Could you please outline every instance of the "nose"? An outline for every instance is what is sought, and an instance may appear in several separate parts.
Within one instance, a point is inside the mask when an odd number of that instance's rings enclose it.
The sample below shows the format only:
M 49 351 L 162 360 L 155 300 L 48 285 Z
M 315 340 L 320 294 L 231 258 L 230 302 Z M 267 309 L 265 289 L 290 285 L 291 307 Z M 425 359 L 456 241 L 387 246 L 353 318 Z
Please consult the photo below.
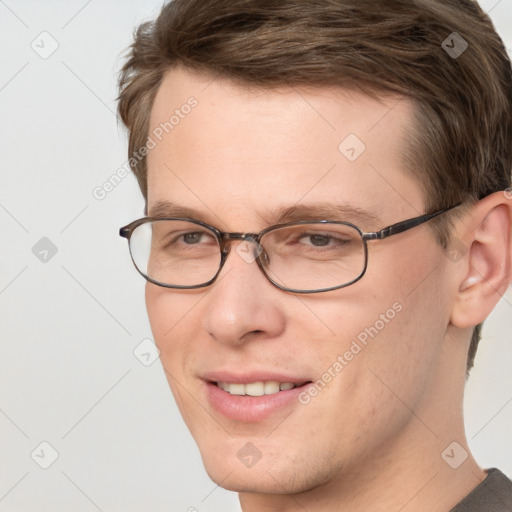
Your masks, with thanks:
M 212 338 L 221 343 L 233 345 L 241 345 L 252 339 L 269 339 L 277 337 L 284 331 L 286 324 L 286 316 L 282 306 L 286 294 L 272 285 L 261 271 L 255 260 L 261 248 L 251 241 L 246 240 L 241 242 L 235 241 L 231 242 L 227 259 L 219 275 L 204 299 L 205 303 L 203 320 L 203 326 Z

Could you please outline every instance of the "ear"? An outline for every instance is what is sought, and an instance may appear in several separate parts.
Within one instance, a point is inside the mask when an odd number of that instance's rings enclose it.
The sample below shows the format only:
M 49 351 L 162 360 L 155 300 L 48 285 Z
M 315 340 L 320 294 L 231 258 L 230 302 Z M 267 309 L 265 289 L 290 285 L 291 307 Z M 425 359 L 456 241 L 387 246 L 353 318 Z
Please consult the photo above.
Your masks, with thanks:
M 458 263 L 464 264 L 463 279 L 458 282 L 459 286 L 452 310 L 451 322 L 455 327 L 465 328 L 477 325 L 485 320 L 507 289 L 512 280 L 512 193 L 508 191 L 494 193 L 475 204 L 469 213 L 461 220 L 457 230 L 457 235 L 459 239 L 468 250 L 464 259 Z

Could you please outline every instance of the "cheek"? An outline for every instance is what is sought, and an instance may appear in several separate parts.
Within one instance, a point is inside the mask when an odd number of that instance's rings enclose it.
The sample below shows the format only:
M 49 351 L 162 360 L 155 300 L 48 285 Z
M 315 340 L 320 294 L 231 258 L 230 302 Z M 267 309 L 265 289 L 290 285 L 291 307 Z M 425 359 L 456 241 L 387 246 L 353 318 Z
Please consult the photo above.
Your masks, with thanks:
M 199 302 L 202 296 L 191 292 L 176 292 L 147 283 L 145 292 L 146 306 L 149 320 L 155 342 L 160 351 L 160 358 L 165 369 L 181 374 L 192 347 L 189 340 L 198 338 L 198 334 L 201 327 Z
M 146 306 L 149 320 L 155 342 L 160 352 L 160 361 L 177 406 L 186 424 L 191 429 L 204 421 L 202 409 L 197 410 L 194 400 L 191 400 L 191 393 L 196 395 L 196 391 L 191 385 L 191 374 L 187 369 L 193 367 L 194 361 L 194 340 L 200 340 L 199 330 L 201 325 L 198 304 L 201 298 L 196 294 L 185 292 L 175 292 L 147 283 L 145 292 Z
M 372 414 L 380 415 L 383 409 L 394 410 L 387 406 L 398 401 L 397 396 L 411 406 L 417 403 L 429 387 L 429 379 L 440 356 L 444 333 L 448 321 L 446 295 L 442 290 L 443 266 L 439 264 L 437 254 L 426 246 L 407 252 L 407 261 L 390 251 L 376 254 L 367 274 L 361 281 L 330 298 L 324 297 L 308 304 L 310 310 L 317 312 L 333 333 L 322 339 L 318 336 L 313 344 L 323 348 L 310 356 L 316 361 L 321 381 L 333 382 L 327 386 L 334 411 L 336 402 L 351 403 L 354 410 L 359 410 L 361 418 Z M 312 334 L 304 320 L 299 329 Z
M 413 408 L 428 394 L 432 384 L 431 380 L 442 354 L 442 346 L 446 329 L 449 319 L 448 295 L 442 286 L 445 282 L 443 262 L 439 260 L 439 255 L 428 239 L 420 239 L 415 247 L 408 248 L 407 258 L 389 255 L 386 262 L 386 270 L 393 279 L 376 287 L 382 291 L 376 293 L 378 303 L 384 306 L 373 319 L 366 318 L 373 327 L 374 336 L 365 355 L 365 364 L 370 371 L 368 387 L 373 383 L 374 389 L 380 388 L 386 395 L 404 403 Z M 384 309 L 391 305 L 396 311 L 390 315 Z M 385 324 L 376 321 L 383 312 Z

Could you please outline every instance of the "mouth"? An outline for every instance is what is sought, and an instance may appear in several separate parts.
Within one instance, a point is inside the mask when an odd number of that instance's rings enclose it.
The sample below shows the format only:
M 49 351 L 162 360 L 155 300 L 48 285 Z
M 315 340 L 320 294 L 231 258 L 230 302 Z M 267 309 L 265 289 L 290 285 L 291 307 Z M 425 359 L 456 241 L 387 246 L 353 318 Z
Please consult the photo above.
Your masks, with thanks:
M 247 383 L 230 383 L 217 381 L 219 382 L 212 382 L 219 388 L 232 395 L 258 397 L 266 395 L 273 395 L 280 392 L 289 391 L 297 387 L 300 387 L 311 381 L 308 381 L 298 384 L 291 382 L 267 381 L 259 381 Z
M 205 386 L 206 398 L 214 411 L 231 420 L 241 422 L 259 422 L 285 410 L 289 414 L 294 407 L 302 407 L 299 402 L 298 397 L 313 381 L 283 377 L 270 377 L 257 379 L 251 378 L 238 378 L 227 375 L 204 380 Z

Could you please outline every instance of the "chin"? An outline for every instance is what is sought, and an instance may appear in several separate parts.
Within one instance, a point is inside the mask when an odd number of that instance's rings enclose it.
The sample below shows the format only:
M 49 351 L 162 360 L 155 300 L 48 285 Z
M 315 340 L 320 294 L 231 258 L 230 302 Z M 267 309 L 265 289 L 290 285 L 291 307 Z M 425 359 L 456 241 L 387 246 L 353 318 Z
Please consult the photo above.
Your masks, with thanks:
M 275 478 L 268 468 L 264 467 L 247 469 L 248 468 L 232 468 L 215 466 L 211 464 L 205 464 L 205 469 L 211 480 L 221 487 L 232 492 L 243 493 L 270 494 L 281 494 L 290 492 L 286 480 L 280 483 L 281 478 Z M 298 492 L 292 490 L 291 492 Z
M 257 448 L 255 443 L 243 438 L 228 438 L 223 442 L 213 442 L 209 440 L 205 443 L 198 443 L 204 467 L 211 480 L 225 489 L 236 492 L 243 492 L 272 493 L 272 487 L 277 485 L 270 474 L 275 465 L 269 455 L 268 447 L 261 451 Z
M 277 494 L 278 492 L 274 489 L 272 489 L 272 484 L 276 487 L 276 483 L 268 481 L 270 477 L 267 473 L 266 482 L 263 476 L 255 472 L 247 472 L 243 475 L 243 471 L 238 470 L 231 473 L 223 473 L 217 468 L 210 468 L 210 471 L 206 465 L 205 467 L 206 471 L 211 480 L 219 486 L 229 491 L 240 493 L 249 492 L 247 493 L 268 494 Z
M 211 480 L 224 489 L 239 493 L 276 494 L 294 494 L 304 492 L 325 484 L 332 478 L 330 468 L 326 466 L 320 471 L 318 465 L 296 460 L 292 457 L 276 452 L 276 447 L 273 448 L 267 445 L 262 449 L 261 458 L 258 460 L 247 457 L 244 463 L 244 455 L 252 453 L 251 442 L 240 438 L 229 440 L 230 442 L 221 447 L 217 444 L 206 447 L 200 445 L 200 450 L 204 467 Z M 241 450 L 239 445 L 247 448 Z

